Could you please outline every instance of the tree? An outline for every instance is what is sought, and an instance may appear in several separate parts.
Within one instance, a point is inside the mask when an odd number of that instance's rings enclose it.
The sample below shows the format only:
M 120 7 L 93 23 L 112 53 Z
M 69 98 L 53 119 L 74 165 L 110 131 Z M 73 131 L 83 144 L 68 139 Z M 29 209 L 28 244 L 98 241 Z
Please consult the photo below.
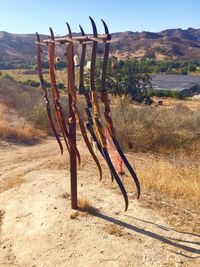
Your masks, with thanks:
M 142 73 L 141 68 L 139 61 L 132 59 L 127 58 L 126 60 L 121 60 L 117 62 L 117 66 L 115 70 L 112 70 L 111 62 L 109 63 L 108 70 L 108 80 L 107 84 L 109 92 L 112 94 L 120 96 L 124 95 L 130 97 L 131 101 L 144 102 L 147 97 L 148 93 L 147 95 L 148 89 L 152 88 L 151 83 L 151 79 L 150 75 L 146 73 Z
M 194 64 L 190 63 L 189 65 L 188 63 L 188 72 L 192 72 L 196 71 L 196 66 Z
M 183 67 L 182 69 L 181 67 L 180 73 L 183 75 L 187 75 L 188 73 L 188 68 L 187 67 Z

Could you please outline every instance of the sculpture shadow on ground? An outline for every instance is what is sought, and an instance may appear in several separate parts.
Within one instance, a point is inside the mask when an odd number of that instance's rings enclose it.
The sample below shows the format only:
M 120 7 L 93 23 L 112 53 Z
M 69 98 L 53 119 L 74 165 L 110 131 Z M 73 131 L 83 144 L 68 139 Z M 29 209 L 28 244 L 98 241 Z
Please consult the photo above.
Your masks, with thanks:
M 149 230 L 143 229 L 139 227 L 134 225 L 117 219 L 101 213 L 99 212 L 94 212 L 93 215 L 94 216 L 103 220 L 109 222 L 127 229 L 139 234 L 152 238 L 170 246 L 174 248 L 177 248 L 182 250 L 185 252 L 191 253 L 193 255 L 186 255 L 182 252 L 172 251 L 175 253 L 188 258 L 192 258 L 195 259 L 200 258 L 200 256 L 194 256 L 196 255 L 200 255 L 200 242 L 196 242 L 192 241 L 177 239 L 168 237 Z M 143 220 L 133 217 L 129 216 L 134 219 L 148 224 L 152 224 L 163 230 L 167 231 L 167 232 L 176 230 L 160 225 L 156 224 L 152 222 Z M 180 242 L 184 242 L 188 244 L 192 244 L 199 245 L 199 249 L 192 246 L 187 245 L 179 243 Z M 182 234 L 189 234 L 191 233 L 186 233 L 177 231 Z M 194 236 L 199 237 L 199 234 Z

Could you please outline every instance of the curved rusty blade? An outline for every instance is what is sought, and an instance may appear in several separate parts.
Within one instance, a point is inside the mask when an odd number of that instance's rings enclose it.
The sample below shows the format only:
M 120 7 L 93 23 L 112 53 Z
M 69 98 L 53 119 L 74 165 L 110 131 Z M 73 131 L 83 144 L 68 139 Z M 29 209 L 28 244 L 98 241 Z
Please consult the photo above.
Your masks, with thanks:
M 109 35 L 109 31 L 107 25 L 103 19 L 100 20 L 102 21 L 104 28 L 105 34 Z
M 115 146 L 121 158 L 128 170 L 131 176 L 132 177 L 137 189 L 137 198 L 139 199 L 141 191 L 140 184 L 137 176 L 135 172 L 125 156 L 120 146 L 116 137 L 116 134 L 111 116 L 110 115 L 111 109 L 110 111 L 110 106 L 106 85 L 106 75 L 108 60 L 110 43 L 109 42 L 105 42 L 105 46 L 103 62 L 102 71 L 102 80 L 101 84 L 102 88 L 101 87 L 102 92 L 101 93 L 101 99 L 104 104 L 105 108 L 104 116 L 105 118 L 106 124 L 109 134 L 110 135 Z M 101 20 L 103 24 L 105 32 L 106 35 L 107 33 L 107 40 L 110 40 L 110 37 L 108 28 L 104 20 Z
M 137 190 L 137 198 L 139 199 L 141 192 L 140 184 L 138 178 L 136 174 L 126 157 L 121 149 L 121 148 L 119 144 L 117 139 L 112 137 L 111 137 L 116 148 L 121 158 L 129 172 L 133 179 L 135 183 Z
M 67 24 L 69 38 L 72 38 L 72 33 L 71 28 L 68 22 L 66 22 L 66 26 Z
M 86 49 L 86 45 L 85 43 L 81 43 L 81 49 L 82 47 L 81 56 L 79 74 L 80 78 L 79 87 L 79 94 L 83 94 L 85 97 L 87 104 L 87 106 L 86 111 L 87 117 L 89 113 L 90 115 L 88 118 L 87 128 L 91 130 L 89 130 L 92 138 L 94 135 L 94 131 L 91 135 L 91 131 L 93 131 L 92 126 L 90 123 L 91 114 L 90 113 L 89 108 L 92 108 L 92 106 L 89 95 L 87 91 L 84 86 L 84 68 Z M 101 166 L 97 157 L 93 150 L 89 141 L 88 136 L 85 141 L 85 142 L 89 144 L 88 148 L 99 170 L 100 176 L 100 181 L 102 178 L 102 171 Z M 81 35 L 84 36 L 85 36 L 85 34 L 83 29 L 80 24 L 79 26 L 81 31 Z M 102 155 L 102 151 L 100 149 L 100 151 Z M 92 139 L 95 141 L 97 140 Z M 83 136 L 84 138 L 84 135 Z M 98 147 L 99 149 L 99 146 Z
M 110 43 L 108 42 L 106 43 L 105 44 L 104 56 L 103 60 L 102 73 L 102 92 L 106 91 L 106 75 L 107 67 L 109 52 Z M 109 39 L 109 31 L 107 25 L 103 19 L 101 19 L 102 22 L 104 27 L 105 33 L 106 34 L 108 35 L 107 39 Z
M 77 148 L 71 139 L 67 128 L 65 118 L 62 109 L 62 107 L 59 101 L 59 93 L 57 85 L 56 80 L 54 69 L 54 62 L 55 44 L 54 42 L 48 44 L 49 48 L 49 59 L 50 75 L 52 91 L 52 95 L 54 104 L 56 111 L 57 117 L 60 127 L 66 145 L 69 152 L 69 146 L 68 142 L 69 142 L 75 153 L 77 157 L 80 166 L 80 156 L 79 152 Z M 53 42 L 55 40 L 53 31 L 50 27 L 50 32 L 51 36 L 50 38 Z
M 95 91 L 95 85 L 94 81 L 95 75 L 95 65 L 96 61 L 97 45 L 97 41 L 93 41 L 92 52 L 91 58 L 90 75 L 90 89 L 91 91 Z M 90 17 L 88 18 L 90 19 L 92 26 L 93 32 L 93 36 L 96 37 L 97 37 L 97 30 L 94 20 Z
M 53 121 L 51 112 L 50 103 L 48 97 L 47 91 L 45 86 L 45 82 L 43 77 L 42 66 L 42 62 L 41 55 L 42 51 L 40 45 L 40 37 L 38 33 L 36 31 L 37 43 L 37 57 L 38 69 L 38 73 L 40 81 L 40 85 L 44 93 L 43 97 L 44 97 L 46 105 L 46 110 L 49 122 L 52 129 L 54 135 L 57 141 L 60 148 L 61 155 L 62 153 L 63 155 L 63 148 L 62 143 L 60 139 Z
M 88 149 L 99 171 L 100 179 L 101 180 L 102 178 L 102 169 L 98 159 L 91 146 L 91 144 L 88 137 L 85 127 L 85 126 L 82 120 L 79 120 L 79 127 L 81 131 L 83 138 Z
M 86 48 L 86 43 L 81 43 L 81 49 L 82 47 L 81 56 L 80 62 L 79 75 L 79 94 L 83 94 L 87 93 L 85 88 L 84 85 L 84 66 L 85 62 Z M 81 31 L 81 35 L 84 36 L 85 36 L 85 34 L 83 29 L 80 24 L 79 26 Z
M 125 211 L 127 211 L 129 202 L 128 200 L 128 196 L 125 188 L 114 167 L 111 160 L 108 152 L 106 148 L 103 148 L 103 150 L 104 156 L 107 162 L 111 172 L 112 176 L 116 181 L 121 192 L 124 198 L 125 204 Z
M 101 84 L 102 92 L 102 96 L 103 98 L 103 93 L 107 91 L 106 88 L 106 77 L 107 67 L 109 52 L 110 43 L 108 42 L 106 42 L 105 45 L 104 55 L 102 69 L 102 79 Z M 103 19 L 101 20 L 104 26 L 105 34 L 107 34 L 107 38 L 109 41 L 109 31 L 107 26 L 104 20 Z M 110 111 L 109 108 L 109 103 L 108 99 L 104 99 L 106 100 L 106 108 L 108 109 L 108 113 Z
M 50 33 L 50 39 L 54 41 L 55 40 L 54 33 L 51 27 L 49 27 Z
M 93 36 L 96 37 L 97 37 L 98 33 L 97 32 L 97 28 L 95 23 L 91 16 L 89 16 L 89 18 L 91 22 L 93 30 Z M 95 42 L 96 42 L 96 41 L 95 40 Z
M 90 91 L 92 100 L 91 100 L 93 108 L 93 113 L 94 113 L 93 117 L 93 121 L 97 137 L 98 140 L 101 146 L 102 151 L 107 163 L 114 178 L 117 183 L 120 190 L 124 198 L 125 204 L 125 211 L 127 210 L 128 206 L 128 198 L 127 193 L 122 182 L 115 169 L 111 160 L 108 152 L 106 146 L 106 140 L 103 131 L 103 127 L 100 121 L 100 112 L 98 104 L 98 98 L 96 94 L 94 78 L 95 78 L 95 68 L 97 49 L 97 41 L 93 40 L 92 52 L 91 59 L 90 82 Z M 94 20 L 90 17 L 89 16 L 92 26 L 93 31 L 93 35 L 96 39 L 97 35 L 97 29 Z
M 85 33 L 81 25 L 79 23 L 79 26 L 81 33 L 82 36 L 85 36 Z

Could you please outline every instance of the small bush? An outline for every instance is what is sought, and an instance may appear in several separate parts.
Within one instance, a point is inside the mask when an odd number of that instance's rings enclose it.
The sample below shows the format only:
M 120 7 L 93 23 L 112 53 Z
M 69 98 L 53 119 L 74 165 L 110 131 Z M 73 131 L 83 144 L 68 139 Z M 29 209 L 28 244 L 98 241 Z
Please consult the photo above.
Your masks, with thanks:
M 65 87 L 63 83 L 59 82 L 58 85 L 57 83 L 58 89 L 64 89 Z
M 40 85 L 40 83 L 29 79 L 30 80 L 23 81 L 21 82 L 22 84 L 34 87 L 39 87 Z
M 2 75 L 2 71 L 0 76 L 2 81 L 3 80 L 8 80 L 13 81 L 14 79 L 11 75 L 7 73 L 3 74 Z
M 170 90 L 149 90 L 148 95 L 148 96 L 153 97 L 151 96 L 164 97 L 168 97 L 178 99 L 182 99 L 184 98 L 181 93 L 180 91 Z

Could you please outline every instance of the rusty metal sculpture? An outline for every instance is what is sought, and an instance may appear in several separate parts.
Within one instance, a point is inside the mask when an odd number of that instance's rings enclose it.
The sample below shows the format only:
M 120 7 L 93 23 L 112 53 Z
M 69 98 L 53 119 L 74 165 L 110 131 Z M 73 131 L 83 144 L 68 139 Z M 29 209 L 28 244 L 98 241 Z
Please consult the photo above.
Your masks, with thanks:
M 96 144 L 100 153 L 106 162 L 110 170 L 111 176 L 115 179 L 124 198 L 126 211 L 128 207 L 128 196 L 124 186 L 118 174 L 115 169 L 107 149 L 107 146 L 102 119 L 99 107 L 99 97 L 95 87 L 95 71 L 97 51 L 97 47 L 98 43 L 103 43 L 105 47 L 102 67 L 101 90 L 101 100 L 104 106 L 104 118 L 106 128 L 121 158 L 133 179 L 136 184 L 138 199 L 140 195 L 140 185 L 136 174 L 121 149 L 117 139 L 116 134 L 110 112 L 111 112 L 108 95 L 106 87 L 106 74 L 111 36 L 109 33 L 106 23 L 102 20 L 105 32 L 99 36 L 94 20 L 89 16 L 93 31 L 93 35 L 85 35 L 83 28 L 79 24 L 81 32 L 81 36 L 73 37 L 69 24 L 67 22 L 68 33 L 68 37 L 55 38 L 53 31 L 50 27 L 50 37 L 46 40 L 41 41 L 37 32 L 37 49 L 38 73 L 46 104 L 46 108 L 48 117 L 52 130 L 60 148 L 61 154 L 63 153 L 63 146 L 55 125 L 49 102 L 42 71 L 42 52 L 41 45 L 47 45 L 48 51 L 49 64 L 51 88 L 52 102 L 53 102 L 57 121 L 65 143 L 70 155 L 70 169 L 71 191 L 71 207 L 77 210 L 77 159 L 80 165 L 80 155 L 76 145 L 76 124 L 78 126 L 88 149 L 99 171 L 101 181 L 102 175 L 102 169 L 98 159 L 92 148 L 88 137 L 87 130 Z M 59 91 L 56 81 L 54 60 L 55 58 L 55 48 L 57 44 L 66 45 L 67 77 L 67 81 L 69 108 L 69 118 L 66 120 L 59 99 Z M 77 97 L 75 88 L 74 57 L 74 43 L 81 44 L 81 53 L 79 69 L 79 94 L 85 95 L 86 105 L 85 109 L 87 117 L 86 129 L 77 109 Z M 90 73 L 90 89 L 86 90 L 84 83 L 84 67 L 86 51 L 86 44 L 92 42 L 92 47 Z M 69 129 L 67 128 L 66 121 L 69 122 Z

